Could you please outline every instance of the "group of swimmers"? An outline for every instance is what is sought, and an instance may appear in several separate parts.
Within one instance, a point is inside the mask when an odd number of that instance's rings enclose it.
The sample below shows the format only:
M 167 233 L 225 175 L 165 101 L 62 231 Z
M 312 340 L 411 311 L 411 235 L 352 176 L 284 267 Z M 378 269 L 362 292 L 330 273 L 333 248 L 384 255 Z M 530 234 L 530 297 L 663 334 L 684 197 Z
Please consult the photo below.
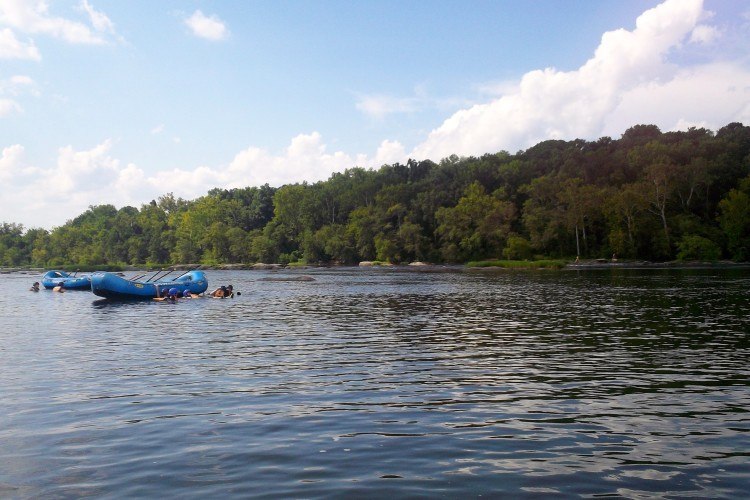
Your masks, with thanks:
M 168 290 L 162 297 L 158 295 L 153 300 L 161 301 L 168 300 L 174 301 L 181 298 L 199 298 L 204 295 L 199 294 L 195 294 L 186 289 L 182 291 L 175 287 Z M 233 285 L 230 284 L 225 286 L 223 285 L 213 291 L 206 294 L 208 296 L 215 298 L 234 298 L 235 293 L 233 289 Z M 64 282 L 61 282 L 52 289 L 55 292 L 64 292 Z M 40 286 L 39 282 L 34 282 L 29 291 L 39 292 Z M 241 295 L 239 291 L 235 294 Z M 159 291 L 157 287 L 157 294 Z
M 156 297 L 152 300 L 161 301 L 166 301 L 164 300 L 175 301 L 184 298 L 199 298 L 204 295 L 192 293 L 188 290 L 180 291 L 178 288 L 174 287 L 166 291 L 165 295 Z M 225 286 L 223 285 L 213 291 L 205 295 L 214 298 L 234 298 L 235 293 L 231 284 Z M 235 294 L 242 295 L 239 291 Z
M 54 292 L 58 292 L 60 293 L 64 292 L 64 282 L 60 282 L 52 289 Z M 40 290 L 40 283 L 38 282 L 34 282 L 30 288 L 30 291 L 37 292 Z
M 52 289 L 53 291 L 62 293 L 63 291 L 64 293 L 64 282 L 61 282 Z M 38 282 L 34 282 L 31 287 L 29 291 L 38 292 L 40 289 L 40 283 Z

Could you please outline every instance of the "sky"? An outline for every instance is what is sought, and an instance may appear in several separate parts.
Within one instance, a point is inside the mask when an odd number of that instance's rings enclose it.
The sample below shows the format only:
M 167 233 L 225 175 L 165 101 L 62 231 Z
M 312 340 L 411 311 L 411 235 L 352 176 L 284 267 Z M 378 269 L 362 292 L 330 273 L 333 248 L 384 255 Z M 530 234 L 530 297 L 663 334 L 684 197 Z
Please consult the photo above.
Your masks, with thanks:
M 0 221 L 50 229 L 61 226 L 93 205 L 139 206 L 168 193 L 190 200 L 206 194 L 210 189 L 315 182 L 352 167 L 374 168 L 405 161 L 522 151 L 544 140 L 618 138 L 634 124 L 656 124 L 663 132 L 701 126 L 714 131 L 734 121 L 750 125 L 750 0 L 474 0 L 470 1 L 334 0 L 215 1 L 203 0 L 0 0 Z

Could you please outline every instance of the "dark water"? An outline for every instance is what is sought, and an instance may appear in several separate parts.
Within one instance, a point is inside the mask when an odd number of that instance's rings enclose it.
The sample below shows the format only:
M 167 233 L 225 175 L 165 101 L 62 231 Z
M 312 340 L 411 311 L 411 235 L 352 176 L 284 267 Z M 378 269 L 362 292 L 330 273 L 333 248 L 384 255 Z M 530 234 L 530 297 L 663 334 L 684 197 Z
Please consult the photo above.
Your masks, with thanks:
M 750 274 L 749 270 L 500 272 L 430 272 L 354 269 L 277 272 L 207 272 L 212 285 L 232 282 L 243 294 L 231 300 L 201 299 L 176 303 L 106 303 L 87 292 L 28 292 L 35 275 L 0 275 L 0 403 L 0 498 L 136 497 L 429 498 L 579 496 L 737 498 L 750 496 Z M 311 275 L 315 281 L 263 281 L 267 277 L 282 278 Z

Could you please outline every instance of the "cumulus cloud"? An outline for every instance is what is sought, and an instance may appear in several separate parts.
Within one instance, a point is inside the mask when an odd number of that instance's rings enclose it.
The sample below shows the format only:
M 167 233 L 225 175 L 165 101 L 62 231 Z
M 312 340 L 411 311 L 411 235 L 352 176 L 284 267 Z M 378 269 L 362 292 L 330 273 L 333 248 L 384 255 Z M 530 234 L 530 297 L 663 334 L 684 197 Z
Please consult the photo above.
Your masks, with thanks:
M 709 44 L 713 42 L 721 36 L 721 31 L 717 28 L 713 26 L 703 25 L 698 25 L 692 32 L 690 37 L 690 41 L 694 43 L 705 44 Z
M 400 98 L 383 95 L 362 95 L 355 105 L 356 109 L 371 117 L 378 119 L 382 119 L 387 115 L 397 113 L 406 113 L 416 111 L 418 104 L 417 100 L 413 98 Z
M 115 30 L 114 25 L 107 15 L 102 12 L 96 10 L 85 0 L 81 1 L 81 7 L 88 15 L 91 23 L 95 30 L 101 32 L 114 34 Z
M 2 153 L 0 156 L 0 181 L 4 182 L 13 177 L 21 167 L 21 160 L 25 149 L 20 145 L 16 144 L 2 149 Z
M 714 63 L 696 67 L 681 69 L 667 81 L 656 81 L 641 85 L 623 93 L 618 104 L 608 116 L 601 135 L 618 136 L 627 128 L 638 123 L 655 123 L 665 130 L 684 130 L 690 126 L 700 126 L 712 129 L 716 129 L 731 122 L 750 123 L 750 72 L 729 63 Z
M 16 113 L 23 111 L 21 107 L 15 100 L 4 98 L 0 98 L 0 118 Z
M 333 172 L 342 171 L 353 166 L 354 159 L 343 152 L 328 153 L 320 133 L 314 132 L 310 134 L 301 134 L 293 138 L 283 155 L 274 155 L 263 149 L 252 147 L 238 153 L 229 165 L 226 172 L 219 172 L 220 178 L 224 180 L 229 187 L 236 187 L 268 183 L 277 186 L 287 183 L 305 180 L 314 182 L 328 178 Z
M 42 199 L 34 189 L 34 183 L 38 169 L 28 166 L 25 161 L 25 148 L 19 144 L 15 144 L 2 149 L 0 156 L 0 196 L 4 202 L 0 206 L 0 221 L 28 224 L 36 222 L 35 226 L 41 226 L 45 218 L 43 214 L 37 211 L 40 206 L 39 201 Z M 20 221 L 18 216 L 22 216 Z
M 382 120 L 390 115 L 401 114 L 412 114 L 427 110 L 439 110 L 454 109 L 458 106 L 465 106 L 468 101 L 464 98 L 432 97 L 423 85 L 417 85 L 411 96 L 400 97 L 379 93 L 371 94 L 361 93 L 357 95 L 355 108 L 367 116 L 377 120 Z
M 698 22 L 710 17 L 703 9 L 701 0 L 668 0 L 639 16 L 634 30 L 619 29 L 604 34 L 591 59 L 575 71 L 560 71 L 554 68 L 531 71 L 523 76 L 517 86 L 506 85 L 507 93 L 489 102 L 458 110 L 411 152 L 411 157 L 439 159 L 451 154 L 474 155 L 501 150 L 523 149 L 547 139 L 598 138 L 606 132 L 620 134 L 632 124 L 648 122 L 670 129 L 678 123 L 696 122 L 702 116 L 714 126 L 720 126 L 735 118 L 748 99 L 746 88 L 750 85 L 750 72 L 737 65 L 719 68 L 712 65 L 682 69 L 669 62 L 668 56 L 689 42 L 707 44 L 720 35 L 719 30 Z M 711 88 L 711 100 L 721 104 L 711 110 L 705 88 Z M 732 80 L 721 81 L 710 72 L 721 69 L 722 77 L 732 76 Z M 710 81 L 715 87 L 702 87 Z
M 11 95 L 19 95 L 25 93 L 31 93 L 36 95 L 36 85 L 33 79 L 26 75 L 14 75 L 9 78 L 4 80 L 0 80 L 0 94 Z
M 4 80 L 0 80 L 0 118 L 6 116 L 16 113 L 20 113 L 24 110 L 19 103 L 13 98 L 25 94 L 38 95 L 35 83 L 30 77 L 23 75 L 16 75 Z
M 102 44 L 107 41 L 99 34 L 83 23 L 50 14 L 47 3 L 42 1 L 18 0 L 0 0 L 0 24 L 5 25 L 22 32 L 49 36 L 60 39 L 70 43 L 79 44 Z M 106 17 L 102 13 L 97 13 L 97 22 L 101 24 Z M 85 6 L 89 4 L 84 1 Z M 89 10 L 93 11 L 89 5 Z
M 126 204 L 129 199 L 125 196 L 119 196 L 110 189 L 117 181 L 123 170 L 119 161 L 111 157 L 109 153 L 112 143 L 108 140 L 90 150 L 76 151 L 71 145 L 59 149 L 56 165 L 47 169 L 27 165 L 24 159 L 24 147 L 16 144 L 5 148 L 0 159 L 0 196 L 4 201 L 0 208 L 0 220 L 20 222 L 29 227 L 48 227 L 60 224 L 86 210 L 90 204 L 114 203 Z M 23 211 L 19 214 L 19 207 L 23 207 Z
M 192 34 L 198 37 L 213 41 L 219 41 L 229 37 L 229 32 L 225 24 L 221 19 L 214 15 L 208 16 L 204 15 L 200 10 L 196 10 L 191 16 L 184 21 L 186 25 L 191 30 Z
M 41 55 L 39 51 L 32 40 L 25 42 L 19 41 L 16 37 L 15 33 L 9 28 L 0 29 L 0 59 L 16 59 L 41 60 Z
M 399 141 L 383 140 L 377 150 L 373 161 L 369 161 L 366 157 L 361 157 L 358 165 L 375 167 L 398 162 L 404 162 L 407 158 L 405 148 Z

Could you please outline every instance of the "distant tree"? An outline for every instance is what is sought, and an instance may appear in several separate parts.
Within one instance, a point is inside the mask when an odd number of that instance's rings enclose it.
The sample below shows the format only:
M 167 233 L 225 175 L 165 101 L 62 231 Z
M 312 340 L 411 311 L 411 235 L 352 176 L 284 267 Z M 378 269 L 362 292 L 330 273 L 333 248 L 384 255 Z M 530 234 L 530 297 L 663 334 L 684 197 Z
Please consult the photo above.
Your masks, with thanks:
M 727 238 L 727 245 L 733 259 L 740 261 L 750 260 L 750 176 L 743 180 L 738 189 L 732 189 L 719 204 L 720 213 L 719 218 L 719 223 Z
M 443 243 L 444 254 L 448 260 L 464 260 L 477 259 L 500 255 L 510 232 L 511 224 L 516 215 L 514 205 L 499 198 L 500 192 L 496 196 L 488 195 L 479 183 L 473 183 L 466 190 L 463 196 L 455 207 L 444 207 L 437 210 L 436 217 L 438 224 L 436 232 Z
M 699 235 L 689 235 L 683 237 L 678 244 L 678 260 L 690 260 L 713 261 L 718 260 L 721 255 L 721 248 L 712 241 Z
M 530 243 L 527 239 L 517 235 L 510 235 L 507 240 L 507 244 L 503 251 L 503 255 L 506 259 L 515 260 L 524 260 L 532 258 L 532 248 Z
M 648 202 L 642 185 L 636 184 L 628 184 L 618 188 L 611 188 L 606 196 L 607 200 L 605 207 L 611 222 L 610 245 L 614 252 L 622 256 L 635 257 L 637 245 L 635 239 L 637 221 L 639 214 L 645 210 Z

